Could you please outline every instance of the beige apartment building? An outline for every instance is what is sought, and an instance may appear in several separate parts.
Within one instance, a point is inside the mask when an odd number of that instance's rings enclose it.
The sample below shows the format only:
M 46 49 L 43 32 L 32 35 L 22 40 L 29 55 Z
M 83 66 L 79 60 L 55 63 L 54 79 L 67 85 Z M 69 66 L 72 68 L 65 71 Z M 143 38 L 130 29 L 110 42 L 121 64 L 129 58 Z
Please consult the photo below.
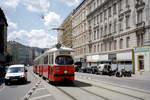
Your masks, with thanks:
M 126 66 L 131 68 L 133 67 L 134 72 L 143 71 L 150 71 L 150 17 L 150 0 L 86 0 L 87 2 L 87 12 L 88 29 L 88 33 L 86 33 L 88 37 L 88 47 L 85 48 L 85 51 L 88 50 L 87 52 L 86 61 L 88 64 L 88 66 L 95 65 L 97 65 L 103 62 L 109 62 L 113 64 L 115 66 Z M 74 31 L 76 30 L 74 26 L 80 25 L 81 24 L 75 24 L 73 23 L 73 33 L 74 37 L 77 36 L 81 36 L 78 40 L 74 40 L 81 43 L 78 43 L 73 46 L 77 53 L 78 54 L 83 55 L 80 51 L 85 47 L 79 46 L 84 42 L 80 42 L 81 39 L 82 41 L 82 37 L 83 35 L 84 38 L 84 33 L 80 32 L 76 32 Z M 81 13 L 80 9 L 76 11 Z M 83 41 L 86 41 L 87 36 L 85 40 L 83 37 Z M 73 18 L 73 20 L 76 18 L 78 19 L 78 17 Z M 78 33 L 78 35 L 74 34 Z M 77 12 L 76 15 L 78 14 Z
M 58 42 L 67 47 L 71 47 L 72 49 L 72 14 L 71 12 L 67 18 L 66 18 L 58 29 Z
M 81 4 L 75 9 L 74 9 L 72 17 L 72 30 L 73 44 L 73 48 L 75 51 L 75 60 L 76 64 L 83 65 L 81 66 L 86 66 L 86 57 L 88 50 L 88 44 L 87 46 L 88 40 L 88 35 L 87 31 L 88 33 L 87 24 L 87 10 L 86 3 L 87 5 L 87 0 L 83 0 Z

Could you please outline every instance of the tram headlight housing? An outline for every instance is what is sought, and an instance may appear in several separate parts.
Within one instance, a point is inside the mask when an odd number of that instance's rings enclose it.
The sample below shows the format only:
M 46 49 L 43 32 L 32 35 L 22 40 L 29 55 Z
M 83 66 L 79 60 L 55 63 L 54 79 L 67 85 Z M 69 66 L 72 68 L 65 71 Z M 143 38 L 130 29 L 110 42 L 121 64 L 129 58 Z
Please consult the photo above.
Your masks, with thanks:
M 69 72 L 66 70 L 64 70 L 64 74 L 67 74 Z

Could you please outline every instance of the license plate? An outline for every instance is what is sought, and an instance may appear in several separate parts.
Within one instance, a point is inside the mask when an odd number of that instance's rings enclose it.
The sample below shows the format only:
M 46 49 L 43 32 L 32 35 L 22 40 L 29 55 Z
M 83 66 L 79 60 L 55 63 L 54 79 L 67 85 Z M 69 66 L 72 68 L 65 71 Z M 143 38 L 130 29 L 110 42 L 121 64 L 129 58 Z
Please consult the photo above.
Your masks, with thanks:
M 13 81 L 17 81 L 17 79 L 10 79 Z

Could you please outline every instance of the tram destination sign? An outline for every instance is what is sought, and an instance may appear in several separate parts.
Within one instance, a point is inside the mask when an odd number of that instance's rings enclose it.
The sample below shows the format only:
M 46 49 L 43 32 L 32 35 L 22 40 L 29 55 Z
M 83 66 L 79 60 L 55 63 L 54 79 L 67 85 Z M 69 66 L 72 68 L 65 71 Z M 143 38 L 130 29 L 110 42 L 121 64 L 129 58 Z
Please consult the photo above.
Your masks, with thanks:
M 58 53 L 66 55 L 68 54 L 71 54 L 71 52 L 67 51 L 61 51 Z

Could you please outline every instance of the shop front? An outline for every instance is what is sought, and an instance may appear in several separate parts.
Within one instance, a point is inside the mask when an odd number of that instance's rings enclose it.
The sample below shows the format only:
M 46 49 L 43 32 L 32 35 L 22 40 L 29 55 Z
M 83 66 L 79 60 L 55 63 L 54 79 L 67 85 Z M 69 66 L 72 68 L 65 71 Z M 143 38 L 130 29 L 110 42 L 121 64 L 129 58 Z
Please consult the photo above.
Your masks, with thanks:
M 120 69 L 124 68 L 129 71 L 133 71 L 134 67 L 133 69 L 134 66 L 132 66 L 132 51 L 128 51 L 128 52 L 117 53 L 117 63 L 118 69 Z
M 150 72 L 150 46 L 144 46 L 146 47 L 139 48 L 135 48 L 134 50 L 135 64 L 135 71 L 138 72 L 143 72 L 141 71 L 146 72 Z

